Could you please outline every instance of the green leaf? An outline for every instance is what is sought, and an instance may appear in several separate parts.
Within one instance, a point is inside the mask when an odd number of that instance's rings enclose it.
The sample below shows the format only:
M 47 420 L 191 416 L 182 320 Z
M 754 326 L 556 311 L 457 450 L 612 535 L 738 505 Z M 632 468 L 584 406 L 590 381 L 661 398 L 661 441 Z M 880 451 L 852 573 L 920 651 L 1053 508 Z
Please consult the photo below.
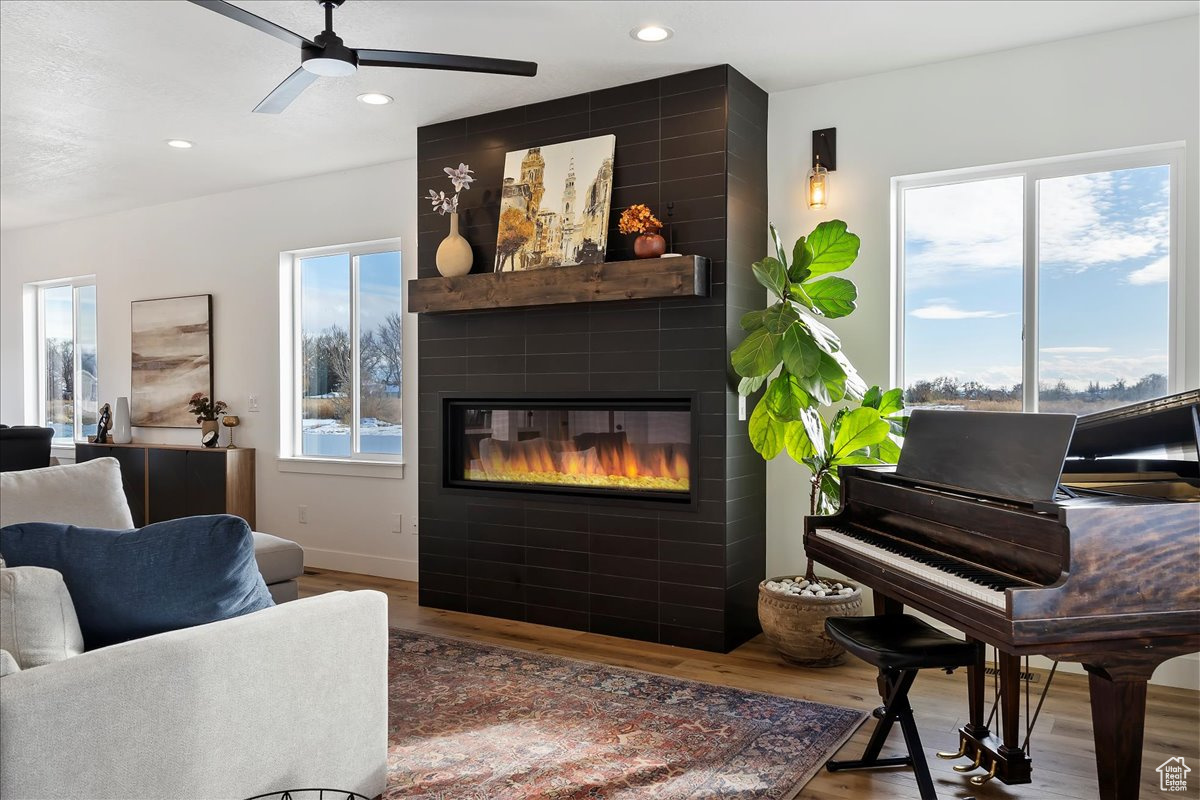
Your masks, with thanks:
M 899 459 L 901 448 L 890 435 L 880 442 L 878 446 L 878 456 L 883 463 L 896 464 Z
M 887 417 L 898 412 L 903 410 L 904 406 L 903 401 L 903 391 L 899 388 L 893 388 L 884 393 L 877 407 L 882 417 Z
M 749 378 L 768 375 L 781 362 L 780 349 L 781 336 L 770 332 L 764 327 L 751 332 L 742 343 L 731 352 L 731 362 L 737 375 Z
M 820 280 L 806 282 L 803 287 L 813 305 L 829 318 L 835 318 L 847 316 L 856 309 L 857 289 L 854 283 L 844 278 L 836 277 L 830 277 Z
M 759 328 L 764 325 L 764 320 L 767 309 L 748 312 L 741 317 L 740 324 L 741 328 L 747 331 L 751 331 Z
M 799 421 L 800 417 L 800 412 L 811 405 L 811 401 L 808 395 L 801 387 L 797 378 L 785 371 L 772 380 L 762 401 L 773 418 L 781 422 Z
M 788 283 L 786 269 L 780 261 L 775 258 L 769 256 L 752 264 L 752 270 L 758 282 L 772 292 L 781 299 L 786 299 Z
M 749 437 L 754 448 L 765 460 L 770 460 L 777 456 L 784 446 L 784 424 L 773 419 L 767 411 L 765 402 L 758 402 L 750 418 L 748 426 Z
M 781 301 L 765 311 L 763 318 L 765 328 L 771 333 L 781 335 L 792 326 L 799 321 L 799 313 L 788 303 Z
M 793 283 L 799 283 L 807 279 L 811 273 L 809 266 L 813 257 L 806 244 L 806 238 L 802 236 L 796 242 L 793 251 L 792 263 L 788 271 L 789 280 Z
M 840 350 L 828 355 L 839 367 L 845 379 L 838 381 L 845 395 L 854 399 L 861 399 L 865 394 L 868 387 L 846 356 Z
M 860 245 L 859 237 L 847 231 L 846 223 L 839 219 L 820 223 L 807 238 L 807 246 L 812 254 L 812 260 L 808 267 L 813 275 L 821 275 L 844 270 L 853 264 L 857 257 Z
M 780 352 L 785 368 L 795 376 L 809 376 L 816 372 L 820 362 L 821 350 L 813 340 L 809 331 L 803 325 L 793 324 L 783 333 Z
M 787 262 L 786 251 L 784 250 L 781 238 L 776 228 L 773 223 L 769 223 L 769 230 L 777 255 L 778 261 L 782 264 L 786 271 L 788 266 Z
M 824 405 L 829 405 L 835 402 L 827 384 L 818 371 L 808 375 L 800 376 L 801 387 L 815 400 Z
M 847 393 L 847 373 L 837 358 L 840 353 L 833 355 L 821 353 L 818 369 L 818 376 L 825 385 L 832 402 L 840 401 Z
M 816 454 L 816 450 L 804 424 L 800 421 L 788 422 L 785 428 L 785 446 L 790 457 L 797 462 L 803 463 L 805 459 L 810 459 Z
M 831 514 L 836 513 L 840 505 L 840 482 L 835 469 L 823 474 L 820 487 L 821 491 L 818 506 L 818 514 Z
M 835 427 L 832 448 L 832 460 L 837 460 L 863 448 L 880 443 L 887 437 L 889 430 L 887 422 L 881 419 L 876 409 L 860 407 L 852 410 L 843 417 Z
M 840 351 L 840 341 L 836 334 L 815 317 L 803 311 L 798 311 L 802 323 L 807 326 L 818 346 L 826 352 L 831 354 Z
M 880 459 L 870 455 L 853 453 L 836 459 L 833 463 L 835 466 L 848 465 L 875 465 L 883 463 Z
M 882 394 L 879 386 L 873 386 L 865 393 L 861 404 L 866 407 L 874 408 L 878 410 Z
M 813 302 L 808 296 L 803 287 L 800 283 L 790 283 L 788 287 L 788 292 L 789 296 L 794 302 L 807 309 L 813 309 Z
M 801 412 L 801 422 L 814 447 L 814 453 L 824 456 L 828 448 L 828 429 L 823 419 L 816 409 L 811 407 Z
M 766 381 L 768 377 L 766 374 L 761 376 L 742 378 L 739 383 L 738 390 L 739 395 L 745 397 L 757 392 Z

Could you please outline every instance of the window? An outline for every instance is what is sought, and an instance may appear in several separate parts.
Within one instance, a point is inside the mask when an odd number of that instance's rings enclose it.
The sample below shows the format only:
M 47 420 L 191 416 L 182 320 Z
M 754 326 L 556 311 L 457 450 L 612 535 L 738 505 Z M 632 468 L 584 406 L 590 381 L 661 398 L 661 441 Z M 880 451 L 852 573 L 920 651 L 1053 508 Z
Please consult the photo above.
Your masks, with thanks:
M 36 336 L 37 424 L 54 429 L 53 444 L 66 445 L 95 434 L 98 415 L 96 290 L 93 277 L 35 284 L 30 287 L 36 299 Z
M 1182 159 L 1180 148 L 1158 147 L 1098 156 L 1080 157 L 895 180 L 897 279 L 897 377 L 909 405 L 994 410 L 1090 413 L 1181 391 L 1183 352 L 1181 292 L 1171 292 L 1178 278 L 1174 246 Z
M 285 254 L 285 297 L 289 298 L 291 376 L 286 405 L 290 407 L 281 455 L 305 459 L 402 463 L 403 440 L 402 365 L 402 275 L 399 242 L 390 241 Z

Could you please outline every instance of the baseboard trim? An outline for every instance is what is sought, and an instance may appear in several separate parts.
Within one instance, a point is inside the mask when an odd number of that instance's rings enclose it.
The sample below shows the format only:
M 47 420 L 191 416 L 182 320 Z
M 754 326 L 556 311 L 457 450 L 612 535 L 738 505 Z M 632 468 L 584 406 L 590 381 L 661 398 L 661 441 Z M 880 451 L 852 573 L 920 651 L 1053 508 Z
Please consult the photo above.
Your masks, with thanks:
M 416 582 L 418 577 L 417 560 L 377 556 L 333 550 L 313 548 L 305 546 L 304 551 L 305 566 Z

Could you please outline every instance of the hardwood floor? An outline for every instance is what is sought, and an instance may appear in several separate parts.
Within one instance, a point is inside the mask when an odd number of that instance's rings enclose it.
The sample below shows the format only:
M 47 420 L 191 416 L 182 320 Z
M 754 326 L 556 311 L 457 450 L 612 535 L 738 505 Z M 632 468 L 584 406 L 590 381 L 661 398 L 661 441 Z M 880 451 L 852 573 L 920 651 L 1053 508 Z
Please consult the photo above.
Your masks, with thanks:
M 785 665 L 760 637 L 725 655 L 419 607 L 415 583 L 323 570 L 307 570 L 300 580 L 301 597 L 337 590 L 376 589 L 388 594 L 390 625 L 660 673 L 695 680 L 869 710 L 879 705 L 873 669 L 855 660 L 829 669 L 806 669 Z M 918 677 L 910 696 L 939 797 L 1026 800 L 1093 799 L 1097 796 L 1094 755 L 1086 677 L 1056 674 L 1031 741 L 1034 783 L 1009 787 L 995 781 L 977 789 L 950 767 L 957 763 L 934 758 L 935 750 L 957 750 L 956 731 L 966 713 L 965 675 L 926 670 Z M 1188 690 L 1150 686 L 1142 770 L 1142 799 L 1164 796 L 1196 796 L 1195 787 L 1200 784 L 1200 694 Z M 819 773 L 797 797 L 806 800 L 918 799 L 912 773 L 904 768 L 852 773 Z M 1188 794 L 1160 793 L 1156 766 L 1178 755 L 1193 767 Z M 841 751 L 842 758 L 857 758 L 864 747 L 874 721 L 869 719 Z M 903 740 L 895 730 L 884 753 L 903 752 Z M 1042 682 L 1034 684 L 1034 704 Z M 1046 674 L 1034 671 L 1043 682 Z

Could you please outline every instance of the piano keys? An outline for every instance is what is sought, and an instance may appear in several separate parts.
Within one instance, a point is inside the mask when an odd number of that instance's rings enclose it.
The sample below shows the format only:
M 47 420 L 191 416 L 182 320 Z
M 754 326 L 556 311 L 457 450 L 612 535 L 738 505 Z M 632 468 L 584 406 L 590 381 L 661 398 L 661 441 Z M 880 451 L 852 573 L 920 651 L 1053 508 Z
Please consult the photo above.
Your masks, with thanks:
M 1105 800 L 1137 798 L 1147 679 L 1163 660 L 1200 649 L 1200 393 L 1195 391 L 1073 420 L 1056 416 L 915 410 L 899 467 L 843 467 L 841 508 L 834 516 L 806 518 L 805 547 L 811 557 L 876 591 L 878 612 L 895 613 L 907 604 L 999 649 L 1002 697 L 999 736 L 983 726 L 983 675 L 969 675 L 971 720 L 960 732 L 965 751 L 1008 784 L 1031 781 L 1031 763 L 1018 742 L 1019 657 L 1033 654 L 1082 663 L 1089 674 L 1100 795 Z

